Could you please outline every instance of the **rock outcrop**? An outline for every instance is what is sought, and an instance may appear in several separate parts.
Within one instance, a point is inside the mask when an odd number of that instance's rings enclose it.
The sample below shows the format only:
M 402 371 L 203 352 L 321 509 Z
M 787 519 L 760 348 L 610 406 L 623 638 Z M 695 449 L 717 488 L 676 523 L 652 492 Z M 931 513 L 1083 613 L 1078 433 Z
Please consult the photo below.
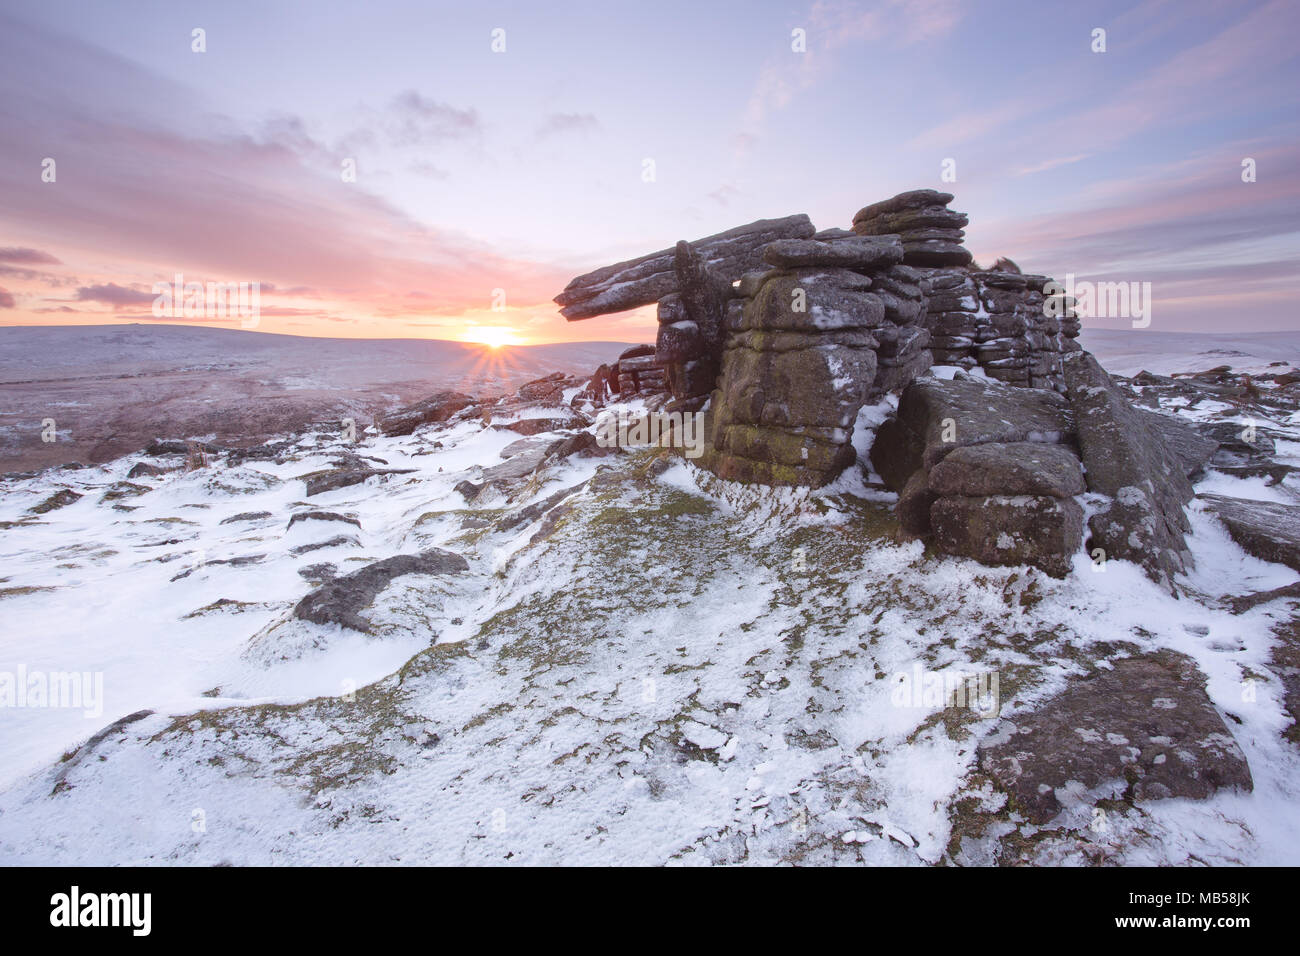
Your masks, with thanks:
M 667 386 L 664 369 L 657 361 L 655 347 L 648 345 L 638 345 L 624 351 L 618 359 L 617 366 L 620 398 L 625 398 L 641 393 L 656 393 L 665 391 Z
M 378 424 L 381 432 L 386 435 L 395 436 L 409 435 L 417 428 L 424 424 L 445 422 L 457 413 L 476 403 L 472 397 L 453 391 L 442 391 L 381 418 Z
M 667 386 L 675 398 L 694 407 L 700 405 L 714 387 L 718 375 L 726 333 L 725 321 L 728 303 L 735 294 L 731 282 L 709 269 L 702 256 L 683 240 L 676 245 L 674 267 L 679 290 L 660 300 L 658 308 L 659 328 L 654 359 L 665 370 Z
M 1079 450 L 1086 470 L 1088 490 L 1109 497 L 1109 506 L 1090 517 L 1090 552 L 1100 548 L 1106 559 L 1119 558 L 1141 564 L 1151 578 L 1172 590 L 1172 576 L 1187 569 L 1191 560 L 1184 537 L 1191 529 L 1183 507 L 1194 495 L 1183 460 L 1172 452 L 1146 415 L 1132 405 L 1090 353 L 1078 352 L 1065 357 L 1064 371 Z
M 1263 560 L 1285 564 L 1300 571 L 1300 506 L 1210 494 L 1197 496 L 1224 524 L 1233 540 L 1248 553 Z
M 963 243 L 968 217 L 948 208 L 952 194 L 922 188 L 864 207 L 853 218 L 853 228 L 813 231 L 805 216 L 762 222 L 578 277 L 557 300 L 572 319 L 659 301 L 657 344 L 624 354 L 613 372 L 599 372 L 585 392 L 631 394 L 668 389 L 682 411 L 709 407 L 708 448 L 699 463 L 722 477 L 765 484 L 823 486 L 856 460 L 850 437 L 863 404 L 901 392 L 898 415 L 878 428 L 871 460 L 889 487 L 899 492 L 898 512 L 905 534 L 930 535 L 941 550 L 1003 565 L 1027 562 L 1054 574 L 1065 574 L 1082 541 L 1083 509 L 1075 497 L 1087 490 L 1107 497 L 1107 504 L 1089 519 L 1093 554 L 1136 561 L 1166 587 L 1188 564 L 1186 502 L 1192 497 L 1189 479 L 1223 446 L 1135 407 L 1076 341 L 1080 328 L 1072 299 L 1045 275 L 1026 275 L 1008 259 L 979 270 Z M 977 375 L 923 379 L 932 365 L 953 366 Z M 946 466 L 937 467 L 953 450 L 970 447 Z
M 954 196 L 928 188 L 903 193 L 886 200 L 866 206 L 853 216 L 853 232 L 868 236 L 897 235 L 903 244 L 905 252 L 904 263 L 915 266 L 967 266 L 971 261 L 971 254 L 961 245 L 968 219 L 964 214 L 947 209 Z
M 1066 401 L 1052 390 L 1012 389 L 971 378 L 919 379 L 903 390 L 897 415 L 879 426 L 870 460 L 888 486 L 900 493 L 897 512 L 903 532 L 911 536 L 930 536 L 941 551 L 999 565 L 1031 564 L 1055 576 L 1067 574 L 1082 541 L 1083 510 L 1074 497 L 1084 490 L 1083 467 L 1069 443 L 1073 432 Z
M 331 579 L 301 599 L 294 609 L 293 617 L 323 625 L 335 624 L 365 633 L 372 633 L 371 623 L 360 614 L 396 577 L 411 574 L 441 575 L 468 571 L 469 564 L 462 556 L 436 548 L 413 555 L 399 555 L 375 562 L 349 574 Z
M 857 458 L 850 441 L 857 413 L 866 399 L 875 376 L 877 341 L 872 332 L 884 322 L 884 305 L 869 293 L 871 279 L 844 267 L 808 264 L 793 268 L 772 270 L 741 288 L 753 290 L 753 296 L 733 301 L 728 313 L 728 335 L 718 387 L 713 394 L 710 449 L 699 462 L 722 477 L 767 484 L 820 486 L 829 482 Z
M 1087 812 L 1100 800 L 1126 798 L 1138 802 L 1177 797 L 1204 799 L 1223 789 L 1253 790 L 1253 781 L 1244 755 L 1206 693 L 1205 679 L 1190 658 L 1169 650 L 1116 661 L 1113 666 L 1072 682 L 1063 693 L 1029 715 L 1008 721 L 979 747 L 979 767 L 1013 800 L 1012 808 L 1032 824 L 1044 825 L 1064 809 L 1081 806 Z

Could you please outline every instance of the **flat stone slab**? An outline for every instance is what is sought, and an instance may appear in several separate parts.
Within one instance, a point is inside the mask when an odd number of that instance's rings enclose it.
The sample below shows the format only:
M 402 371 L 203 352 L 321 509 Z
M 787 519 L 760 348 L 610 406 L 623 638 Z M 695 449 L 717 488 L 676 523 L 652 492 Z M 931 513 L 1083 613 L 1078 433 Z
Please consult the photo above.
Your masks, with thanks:
M 561 307 L 561 313 L 570 321 L 623 311 L 650 304 L 679 289 L 675 266 L 675 247 L 602 268 L 573 279 L 554 300 Z M 798 214 L 779 219 L 758 221 L 689 243 L 713 274 L 729 282 L 737 280 L 745 273 L 762 267 L 761 252 L 768 243 L 781 239 L 810 238 L 816 230 L 806 214 Z
M 1223 522 L 1233 540 L 1249 553 L 1263 560 L 1284 564 L 1300 571 L 1300 506 L 1251 500 L 1211 494 L 1198 495 Z
M 374 476 L 381 475 L 414 473 L 415 469 L 376 469 L 363 467 L 351 468 L 328 469 L 301 476 L 306 485 L 305 496 L 310 497 L 329 491 L 362 483 Z
M 769 244 L 763 252 L 763 259 L 772 266 L 780 268 L 794 268 L 824 266 L 852 269 L 884 269 L 901 261 L 904 254 L 903 246 L 897 236 L 867 237 L 867 236 L 821 241 L 813 239 L 794 239 L 782 240 Z
M 1206 799 L 1221 789 L 1253 790 L 1253 782 L 1244 754 L 1205 692 L 1205 678 L 1190 658 L 1168 650 L 1151 654 L 1115 661 L 1112 668 L 1071 682 L 1064 692 L 1029 715 L 1007 721 L 979 747 L 979 767 L 1012 799 L 1012 808 L 1032 823 L 1045 824 L 1069 805 L 1094 805 L 1097 800 L 1127 796 L 1138 802 L 1166 798 Z
M 442 391 L 428 398 L 405 407 L 386 416 L 379 421 L 379 428 L 385 435 L 394 436 L 408 435 L 421 425 L 446 421 L 458 412 L 474 404 L 475 398 L 453 391 Z
M 307 595 L 295 607 L 293 617 L 323 625 L 336 624 L 366 633 L 371 633 L 371 624 L 359 613 L 373 602 L 374 598 L 397 577 L 409 574 L 446 574 L 467 571 L 470 565 L 463 557 L 451 552 L 435 548 L 413 555 L 400 555 L 381 560 L 349 574 L 328 581 Z
M 484 482 L 508 481 L 526 477 L 534 473 L 546 461 L 546 447 L 528 449 L 514 455 L 504 462 L 484 469 L 482 475 Z

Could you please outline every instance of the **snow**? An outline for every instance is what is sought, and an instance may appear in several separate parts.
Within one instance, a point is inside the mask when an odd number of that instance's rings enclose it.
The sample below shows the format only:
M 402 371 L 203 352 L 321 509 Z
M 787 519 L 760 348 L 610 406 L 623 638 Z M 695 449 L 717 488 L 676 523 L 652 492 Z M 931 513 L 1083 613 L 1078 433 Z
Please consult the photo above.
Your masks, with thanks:
M 488 488 L 470 505 L 452 488 L 495 462 L 514 436 L 472 420 L 396 438 L 367 437 L 357 451 L 412 470 L 307 499 L 298 476 L 326 465 L 341 448 L 332 435 L 305 435 L 294 460 L 139 479 L 147 494 L 100 503 L 135 460 L 6 482 L 0 521 L 24 521 L 26 510 L 63 486 L 85 495 L 74 504 L 6 530 L 0 544 L 3 589 L 52 588 L 4 595 L 0 667 L 103 673 L 104 711 L 7 708 L 0 715 L 0 863 L 583 863 L 667 864 L 815 862 L 923 865 L 952 861 L 956 805 L 999 814 L 1006 801 L 974 772 L 977 744 L 1061 690 L 1087 659 L 1104 668 L 1115 644 L 1179 650 L 1195 659 L 1252 768 L 1255 792 L 1195 801 L 1156 801 L 1111 817 L 1106 834 L 1091 834 L 1086 801 L 1062 815 L 1079 833 L 1040 840 L 1037 862 L 1079 863 L 1081 839 L 1119 863 L 1300 863 L 1300 753 L 1281 736 L 1290 724 L 1272 657 L 1283 602 L 1232 615 L 1222 599 L 1295 583 L 1300 574 L 1246 555 L 1200 504 L 1189 508 L 1195 564 L 1177 600 L 1122 560 L 1096 567 L 1081 550 L 1067 579 L 928 555 L 922 542 L 899 543 L 872 530 L 895 500 L 858 467 L 820 490 L 743 486 L 719 480 L 677 457 L 657 478 L 643 471 L 653 452 L 615 458 L 570 458 L 513 491 Z M 466 556 L 468 574 L 397 578 L 368 611 L 375 635 L 299 622 L 290 611 L 311 588 L 297 569 L 328 560 L 343 574 L 369 561 L 435 546 Z M 1002 675 L 999 712 L 899 703 L 898 678 L 916 673 Z M 541 520 L 497 531 L 498 517 L 592 478 L 544 540 Z M 1196 490 L 1294 502 L 1293 488 L 1210 473 Z M 865 463 L 876 428 L 897 406 L 892 396 L 859 412 L 851 440 Z M 984 838 L 959 839 L 958 862 L 990 862 L 992 838 L 1024 824 L 997 817 Z M 58 760 L 116 719 L 146 708 L 155 711 L 63 764 Z M 304 521 L 287 530 L 288 514 L 309 508 L 339 512 L 361 523 Z M 341 534 L 356 541 L 294 555 L 290 549 Z M 236 514 L 265 511 L 273 517 L 224 523 Z M 262 554 L 255 564 L 210 563 Z

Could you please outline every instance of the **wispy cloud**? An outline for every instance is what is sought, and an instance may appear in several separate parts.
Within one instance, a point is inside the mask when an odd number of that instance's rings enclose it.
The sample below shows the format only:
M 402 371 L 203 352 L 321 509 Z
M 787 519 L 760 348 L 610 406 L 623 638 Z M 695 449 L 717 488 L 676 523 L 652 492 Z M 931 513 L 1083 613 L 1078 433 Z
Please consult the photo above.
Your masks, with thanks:
M 954 0 L 890 0 L 870 5 L 844 0 L 816 0 L 803 15 L 792 19 L 790 29 L 804 30 L 806 49 L 797 52 L 792 45 L 784 52 L 765 60 L 759 70 L 741 119 L 741 139 L 736 142 L 742 149 L 753 144 L 770 115 L 787 107 L 798 97 L 834 75 L 842 50 L 856 46 L 866 46 L 886 41 L 891 45 L 910 46 L 939 37 L 951 31 L 962 18 L 962 6 Z
M 49 253 L 36 249 L 20 247 L 10 247 L 8 248 L 0 248 L 0 262 L 33 265 L 61 265 L 61 261 Z
M 105 284 L 82 287 L 77 290 L 75 297 L 77 301 L 102 303 L 118 308 L 137 306 L 153 303 L 155 295 L 149 291 L 128 288 L 110 282 Z
M 1046 171 L 1060 167 L 1073 164 L 1087 159 L 1091 154 L 1086 153 L 1069 156 L 1058 157 L 1027 166 L 1022 167 L 1015 171 L 1014 176 L 1024 176 Z
M 559 135 L 578 133 L 589 133 L 600 129 L 601 124 L 595 115 L 591 113 L 568 113 L 558 112 L 549 114 L 538 127 L 535 133 L 536 138 L 543 139 Z

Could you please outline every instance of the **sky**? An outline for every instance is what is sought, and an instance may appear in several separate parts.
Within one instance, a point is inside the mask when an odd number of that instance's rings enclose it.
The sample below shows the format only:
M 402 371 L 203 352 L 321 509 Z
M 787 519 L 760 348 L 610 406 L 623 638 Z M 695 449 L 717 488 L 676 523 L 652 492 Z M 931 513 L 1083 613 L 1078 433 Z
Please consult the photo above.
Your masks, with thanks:
M 525 344 L 577 340 L 654 341 L 654 308 L 566 323 L 551 300 L 576 274 L 762 218 L 808 213 L 818 228 L 847 227 L 856 209 L 909 188 L 944 188 L 971 221 L 965 241 L 981 264 L 1008 255 L 1025 271 L 1095 281 L 1151 282 L 1151 330 L 1233 332 L 1300 328 L 1294 305 L 1300 289 L 1300 1 L 962 2 L 951 0 L 677 2 L 239 2 L 0 1 L 0 325 L 183 321 L 174 314 L 153 315 L 158 282 L 258 283 L 260 317 L 197 318 L 203 324 L 299 335 L 438 338 Z M 1094 320 L 1096 327 L 1128 327 L 1129 319 Z M 1254 182 L 1243 182 L 1244 160 L 1254 160 Z

